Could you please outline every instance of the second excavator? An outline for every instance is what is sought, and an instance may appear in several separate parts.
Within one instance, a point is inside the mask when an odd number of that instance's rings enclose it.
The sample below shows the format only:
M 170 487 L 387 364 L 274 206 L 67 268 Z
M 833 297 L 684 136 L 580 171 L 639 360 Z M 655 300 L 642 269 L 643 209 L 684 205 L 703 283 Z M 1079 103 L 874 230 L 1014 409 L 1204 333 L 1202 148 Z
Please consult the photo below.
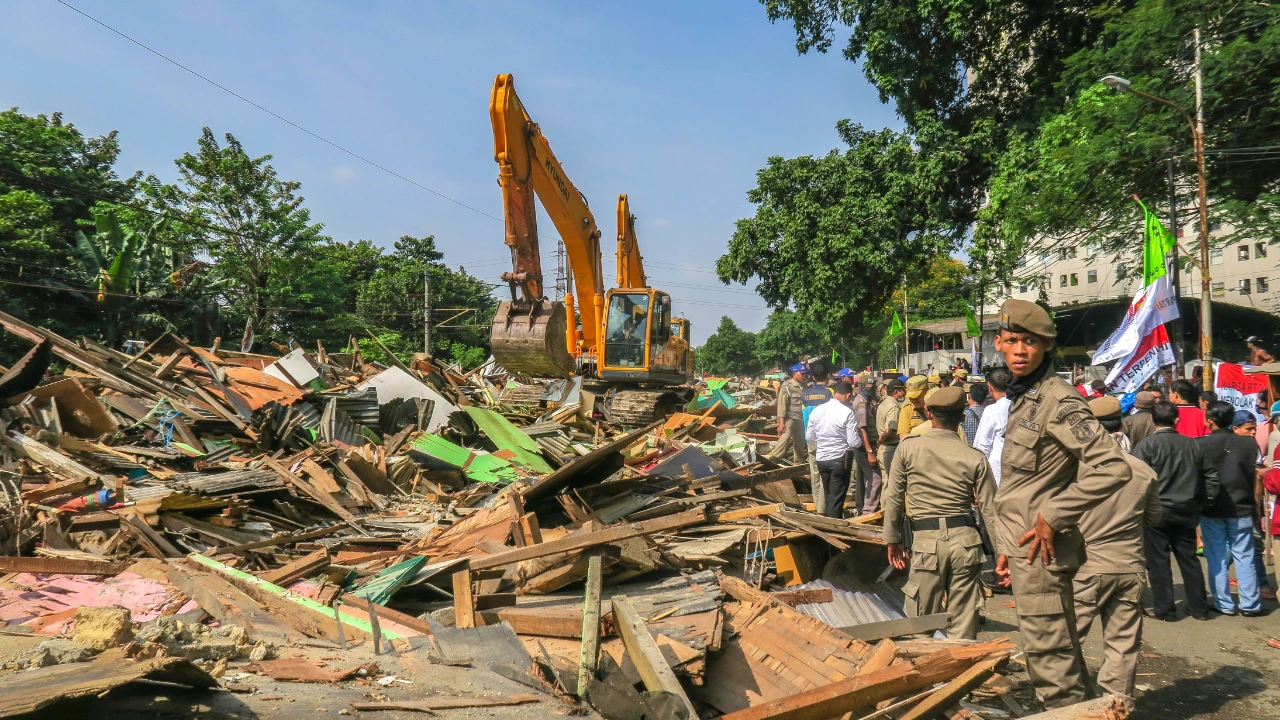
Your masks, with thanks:
M 492 324 L 491 346 L 495 359 L 508 370 L 534 377 L 584 376 L 603 397 L 603 411 L 610 421 L 625 425 L 639 425 L 675 410 L 692 395 L 693 356 L 687 319 L 673 319 L 670 295 L 647 286 L 628 202 L 621 195 L 618 210 L 618 288 L 605 290 L 601 261 L 600 232 L 586 200 L 568 178 L 547 141 L 516 95 L 512 75 L 498 75 L 491 94 L 490 107 L 504 208 L 505 242 L 511 250 L 513 270 L 501 276 L 510 288 L 511 300 L 500 302 Z M 566 293 L 562 303 L 545 297 L 535 213 L 534 197 L 538 197 L 563 240 L 574 293 Z

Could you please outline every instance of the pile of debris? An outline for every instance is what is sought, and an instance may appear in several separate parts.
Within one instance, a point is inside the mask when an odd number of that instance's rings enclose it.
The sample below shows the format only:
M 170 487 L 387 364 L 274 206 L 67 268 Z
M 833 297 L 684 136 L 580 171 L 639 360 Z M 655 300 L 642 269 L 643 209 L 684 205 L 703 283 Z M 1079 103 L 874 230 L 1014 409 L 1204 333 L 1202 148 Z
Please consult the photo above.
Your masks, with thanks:
M 27 636 L 40 642 L 0 662 L 0 717 L 36 710 L 66 698 L 95 695 L 140 677 L 243 692 L 256 679 L 397 687 L 396 666 L 412 662 L 493 672 L 539 692 L 495 698 L 407 698 L 354 703 L 354 709 L 435 709 L 544 701 L 587 703 L 605 718 L 777 718 L 970 716 L 982 702 L 1021 708 L 1028 692 L 998 675 L 1012 648 L 1005 642 L 978 644 L 931 639 L 945 617 L 906 618 L 889 576 L 878 515 L 848 520 L 817 517 L 802 484 L 808 469 L 772 460 L 773 387 L 707 383 L 685 411 L 636 429 L 612 423 L 580 380 L 523 383 L 491 362 L 467 373 L 422 355 L 386 366 L 366 361 L 355 344 L 345 353 L 282 348 L 276 357 L 200 348 L 167 334 L 132 356 L 88 341 L 74 342 L 0 313 L 0 327 L 35 346 L 0 378 L 0 638 Z M 315 650 L 367 661 L 330 667 L 307 654 Z

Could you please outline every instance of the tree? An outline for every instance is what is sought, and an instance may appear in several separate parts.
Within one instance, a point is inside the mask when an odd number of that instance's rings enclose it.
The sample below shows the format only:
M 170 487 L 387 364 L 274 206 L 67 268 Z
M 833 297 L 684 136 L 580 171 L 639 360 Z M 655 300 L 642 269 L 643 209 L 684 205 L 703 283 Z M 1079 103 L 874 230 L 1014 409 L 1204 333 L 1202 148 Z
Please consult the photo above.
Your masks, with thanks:
M 737 375 L 752 374 L 761 368 L 756 357 L 756 334 L 740 329 L 729 316 L 723 316 L 716 331 L 707 337 L 705 344 L 696 350 L 695 355 L 699 370 L 715 375 Z
M 880 319 L 880 312 L 905 274 L 923 260 L 948 251 L 961 242 L 966 226 L 958 220 L 968 214 L 944 190 L 947 175 L 963 161 L 963 149 L 941 141 L 947 134 L 935 134 L 936 123 L 914 136 L 888 130 L 870 131 L 844 120 L 837 129 L 850 149 L 820 157 L 770 158 L 766 167 L 757 173 L 757 185 L 747 196 L 757 207 L 754 217 L 738 221 L 727 252 L 716 264 L 721 281 L 746 283 L 751 277 L 759 277 L 757 292 L 775 309 L 791 306 L 817 320 L 828 334 L 854 334 Z
M 77 336 L 92 326 L 93 312 L 67 286 L 85 287 L 88 280 L 75 260 L 75 231 L 92 227 L 91 208 L 99 201 L 125 202 L 132 194 L 137 177 L 121 180 L 113 168 L 120 149 L 116 132 L 99 137 L 86 137 L 73 125 L 63 122 L 61 114 L 26 116 L 14 108 L 0 112 L 0 268 L 9 282 L 0 293 L 0 309 L 66 335 Z
M 1010 0 L 935 2 L 924 0 L 762 0 L 770 20 L 789 20 L 795 25 L 798 51 L 828 51 L 840 26 L 852 30 L 844 52 L 880 91 L 882 102 L 892 102 L 912 135 L 940 132 L 968 149 L 950 175 L 936 178 L 947 211 L 938 219 L 976 225 L 973 239 L 995 275 L 1010 278 L 1015 260 L 1027 251 L 1088 238 L 1111 250 L 1132 234 L 1135 212 L 1130 197 L 1167 198 L 1162 157 L 1169 149 L 1184 154 L 1177 169 L 1188 186 L 1190 133 L 1180 114 L 1133 95 L 1115 95 L 1098 84 L 1104 74 L 1127 76 L 1140 89 L 1192 108 L 1192 29 L 1200 28 L 1208 148 L 1249 148 L 1272 144 L 1280 132 L 1280 87 L 1273 81 L 1280 52 L 1280 18 L 1269 3 L 1219 0 L 1129 0 L 1104 6 L 1088 0 L 1041 3 Z M 1215 215 L 1254 237 L 1280 236 L 1280 163 L 1258 163 L 1266 154 L 1210 156 L 1209 180 Z M 980 212 L 976 199 L 986 196 L 991 200 Z
M 771 312 L 764 328 L 756 335 L 756 360 L 761 367 L 788 366 L 795 363 L 800 357 L 828 352 L 833 345 L 831 336 L 811 317 L 803 313 L 782 309 Z
M 175 161 L 180 175 L 179 199 L 185 210 L 187 224 L 205 229 L 200 248 L 215 260 L 230 283 L 225 299 L 234 313 L 251 321 L 255 335 L 262 336 L 288 327 L 277 327 L 286 308 L 323 313 L 332 309 L 330 296 L 342 286 L 342 280 L 313 260 L 318 257 L 317 248 L 329 239 L 321 234 L 322 224 L 311 222 L 309 209 L 303 206 L 304 198 L 296 194 L 299 182 L 281 180 L 270 162 L 272 155 L 251 158 L 232 134 L 225 134 L 225 147 L 220 144 L 207 126 L 197 142 L 197 153 L 187 153 Z

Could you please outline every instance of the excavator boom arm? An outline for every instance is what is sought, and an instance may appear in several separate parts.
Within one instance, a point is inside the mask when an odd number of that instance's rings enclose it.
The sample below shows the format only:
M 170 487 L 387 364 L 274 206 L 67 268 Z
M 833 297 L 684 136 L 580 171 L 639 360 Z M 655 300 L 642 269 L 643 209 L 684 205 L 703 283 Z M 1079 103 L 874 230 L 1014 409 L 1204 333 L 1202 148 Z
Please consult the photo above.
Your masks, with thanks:
M 536 301 L 544 297 L 533 198 L 536 193 L 563 240 L 570 264 L 582 327 L 582 349 L 591 354 L 598 346 L 604 300 L 604 284 L 600 259 L 600 233 L 585 198 L 568 178 L 545 137 L 524 108 L 515 91 L 513 77 L 508 73 L 496 77 L 491 97 L 490 110 L 495 139 L 495 159 L 499 166 L 499 182 L 503 190 L 507 244 L 512 248 L 514 272 L 503 279 L 520 286 L 524 299 Z
M 631 214 L 627 194 L 619 194 L 617 211 L 617 284 L 619 288 L 640 288 L 647 287 L 647 280 L 643 267 L 643 259 L 640 252 L 635 226 L 635 216 Z

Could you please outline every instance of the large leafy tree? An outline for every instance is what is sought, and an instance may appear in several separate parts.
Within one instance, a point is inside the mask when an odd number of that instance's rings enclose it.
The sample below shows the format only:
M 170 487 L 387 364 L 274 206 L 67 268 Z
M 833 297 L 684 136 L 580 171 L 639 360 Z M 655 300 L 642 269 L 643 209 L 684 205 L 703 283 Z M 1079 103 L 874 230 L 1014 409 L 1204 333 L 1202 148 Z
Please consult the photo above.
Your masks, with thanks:
M 1183 154 L 1190 149 L 1190 133 L 1180 114 L 1132 95 L 1118 96 L 1103 90 L 1097 81 L 1110 72 L 1126 76 L 1140 89 L 1192 107 L 1192 30 L 1200 28 L 1208 148 L 1251 148 L 1272 144 L 1280 134 L 1280 85 L 1275 81 L 1280 54 L 1280 15 L 1272 3 L 1228 0 L 1130 0 L 1102 5 L 1086 0 L 1049 3 L 1008 0 L 957 0 L 945 4 L 921 0 L 762 0 L 770 20 L 789 20 L 795 25 L 798 51 L 827 51 L 843 28 L 850 29 L 844 57 L 859 64 L 884 101 L 894 105 L 912 135 L 942 132 L 967 149 L 961 165 L 936 188 L 954 202 L 941 205 L 963 213 L 943 217 L 975 224 L 976 255 L 991 263 L 983 269 L 1007 278 L 1024 250 L 1084 239 L 1117 248 L 1134 227 L 1133 193 L 1150 199 L 1168 197 L 1161 158 L 1170 150 Z M 1214 214 L 1255 236 L 1276 237 L 1280 165 L 1263 153 L 1210 156 L 1209 180 Z M 1192 167 L 1184 154 L 1177 167 L 1183 189 L 1188 188 Z M 990 197 L 985 207 L 973 201 Z
M 750 374 L 759 370 L 761 366 L 756 356 L 756 334 L 741 329 L 729 316 L 723 316 L 716 331 L 708 336 L 704 345 L 697 349 L 695 354 L 698 370 L 715 375 L 735 375 Z
M 800 357 L 827 354 L 833 346 L 832 337 L 824 326 L 805 313 L 784 309 L 772 311 L 765 326 L 756 336 L 756 358 L 761 367 L 794 364 Z
M 757 292 L 775 309 L 791 306 L 813 318 L 827 334 L 854 334 L 881 320 L 880 311 L 905 275 L 925 260 L 959 245 L 975 203 L 952 192 L 949 177 L 967 162 L 965 144 L 933 122 L 914 135 L 887 130 L 873 131 L 843 120 L 837 128 L 849 149 L 820 157 L 770 158 L 747 197 L 758 206 L 754 217 L 738 221 L 726 254 L 718 260 L 717 271 L 722 282 L 743 282 L 759 277 Z
M 91 306 L 68 287 L 84 288 L 89 279 L 76 261 L 75 232 L 93 227 L 91 208 L 100 201 L 126 201 L 133 193 L 136 178 L 120 179 L 113 168 L 120 149 L 115 131 L 100 137 L 86 137 L 74 125 L 64 122 L 60 114 L 28 116 L 14 108 L 0 112 L 0 268 L 7 283 L 0 287 L 0 309 L 74 337 L 91 328 L 95 318 Z
M 182 204 L 186 225 L 201 230 L 200 246 L 220 267 L 230 284 L 224 296 L 233 314 L 251 323 L 256 337 L 274 332 L 281 335 L 309 327 L 316 317 L 300 321 L 291 315 L 331 317 L 342 304 L 333 302 L 342 291 L 342 280 L 319 260 L 322 246 L 330 239 L 322 234 L 322 224 L 313 222 L 303 197 L 297 194 L 301 183 L 281 179 L 269 162 L 273 156 L 251 157 L 232 134 L 226 134 L 223 145 L 206 126 L 197 142 L 197 151 L 176 159 L 180 177 L 177 199 Z

